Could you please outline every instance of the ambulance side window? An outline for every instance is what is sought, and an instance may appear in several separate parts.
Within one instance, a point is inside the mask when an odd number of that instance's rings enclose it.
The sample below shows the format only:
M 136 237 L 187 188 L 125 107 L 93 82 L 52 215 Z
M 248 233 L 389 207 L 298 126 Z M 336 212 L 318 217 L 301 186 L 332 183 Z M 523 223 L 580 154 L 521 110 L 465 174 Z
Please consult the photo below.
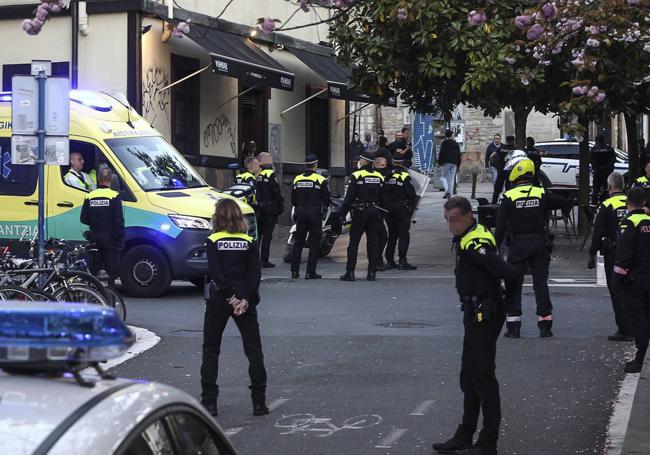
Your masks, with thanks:
M 95 168 L 95 152 L 97 148 L 92 144 L 82 141 L 74 140 L 70 140 L 70 155 L 77 154 L 81 155 L 84 161 L 82 171 L 89 176 L 91 181 L 85 183 L 95 185 L 95 177 L 93 169 Z M 76 186 L 70 185 L 65 179 L 66 174 L 70 171 L 70 165 L 65 166 L 60 166 L 61 174 L 61 178 L 64 184 L 85 193 L 84 190 Z
M 33 194 L 36 188 L 37 180 L 37 171 L 35 165 L 15 165 L 11 164 L 11 149 L 10 138 L 0 138 L 0 195 L 21 196 L 29 196 Z

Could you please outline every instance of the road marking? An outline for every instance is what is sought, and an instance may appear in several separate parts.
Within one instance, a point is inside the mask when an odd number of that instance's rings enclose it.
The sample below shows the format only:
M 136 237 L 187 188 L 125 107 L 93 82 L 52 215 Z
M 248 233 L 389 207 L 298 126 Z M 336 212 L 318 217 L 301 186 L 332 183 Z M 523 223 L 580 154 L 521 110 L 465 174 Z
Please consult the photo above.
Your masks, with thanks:
M 159 342 L 161 338 L 155 334 L 155 333 L 143 328 L 133 326 L 129 326 L 135 336 L 136 340 L 126 353 L 117 358 L 111 359 L 106 362 L 100 363 L 100 367 L 104 370 L 108 370 L 127 361 L 152 348 Z M 95 373 L 94 368 L 87 368 L 81 372 L 84 373 Z
M 276 399 L 268 405 L 268 409 L 271 411 L 272 411 L 278 408 L 289 400 L 287 399 Z
M 379 444 L 374 447 L 376 448 L 387 449 L 391 448 L 393 444 L 397 443 L 400 438 L 409 430 L 406 429 L 393 429 Z
M 637 385 L 640 374 L 627 374 L 624 379 L 621 385 L 611 418 L 608 425 L 606 441 L 607 441 L 607 455 L 620 455 L 622 450 L 627 427 L 628 425 Z
M 568 283 L 564 284 L 556 283 L 558 284 L 549 283 L 548 286 L 550 288 L 598 288 L 601 287 L 593 283 Z M 522 287 L 533 287 L 533 283 L 525 283 Z
M 225 436 L 231 437 L 235 435 L 244 429 L 244 427 L 233 427 L 235 428 L 231 428 L 224 430 L 224 433 L 227 435 Z
M 426 400 L 421 403 L 416 408 L 410 415 L 413 416 L 424 416 L 431 408 L 434 404 L 434 400 Z

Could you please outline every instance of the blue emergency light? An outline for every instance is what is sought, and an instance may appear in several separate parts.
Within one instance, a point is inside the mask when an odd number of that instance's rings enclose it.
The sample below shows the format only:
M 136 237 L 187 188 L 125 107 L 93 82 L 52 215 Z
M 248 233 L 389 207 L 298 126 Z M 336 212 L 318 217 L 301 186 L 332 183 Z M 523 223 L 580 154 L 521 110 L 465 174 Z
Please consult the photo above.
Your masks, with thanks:
M 0 92 L 0 102 L 9 102 L 13 99 L 12 98 L 11 92 Z
M 93 364 L 120 356 L 134 343 L 135 337 L 128 327 L 122 322 L 113 309 L 98 305 L 69 304 L 61 303 L 56 304 L 3 302 L 0 308 L 0 368 L 7 370 L 24 367 L 36 370 L 64 370 L 71 366 Z
M 70 90 L 70 100 L 100 112 L 110 112 L 112 109 L 112 104 L 102 96 L 95 92 L 84 90 Z

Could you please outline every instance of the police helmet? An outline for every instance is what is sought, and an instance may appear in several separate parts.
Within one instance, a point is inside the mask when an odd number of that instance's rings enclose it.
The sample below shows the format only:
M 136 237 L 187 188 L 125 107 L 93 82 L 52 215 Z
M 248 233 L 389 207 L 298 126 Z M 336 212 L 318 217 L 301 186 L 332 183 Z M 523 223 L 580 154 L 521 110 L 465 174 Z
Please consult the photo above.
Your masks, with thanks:
M 535 174 L 535 166 L 532 160 L 527 158 L 523 158 L 514 163 L 510 170 L 508 178 L 509 182 L 514 182 L 521 178 L 525 176 L 533 177 Z

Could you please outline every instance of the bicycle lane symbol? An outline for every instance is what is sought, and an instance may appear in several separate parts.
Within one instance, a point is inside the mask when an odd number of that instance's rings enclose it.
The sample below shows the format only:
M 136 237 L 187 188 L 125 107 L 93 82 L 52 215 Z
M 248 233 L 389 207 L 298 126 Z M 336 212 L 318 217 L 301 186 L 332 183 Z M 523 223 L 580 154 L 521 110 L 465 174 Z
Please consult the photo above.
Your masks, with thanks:
M 316 417 L 314 414 L 296 414 L 285 416 L 276 423 L 275 426 L 284 430 L 279 434 L 284 435 L 303 433 L 312 433 L 319 437 L 328 437 L 343 430 L 358 430 L 379 425 L 383 420 L 381 416 L 374 414 L 365 414 L 352 417 L 347 419 L 340 425 L 334 423 L 332 418 Z

